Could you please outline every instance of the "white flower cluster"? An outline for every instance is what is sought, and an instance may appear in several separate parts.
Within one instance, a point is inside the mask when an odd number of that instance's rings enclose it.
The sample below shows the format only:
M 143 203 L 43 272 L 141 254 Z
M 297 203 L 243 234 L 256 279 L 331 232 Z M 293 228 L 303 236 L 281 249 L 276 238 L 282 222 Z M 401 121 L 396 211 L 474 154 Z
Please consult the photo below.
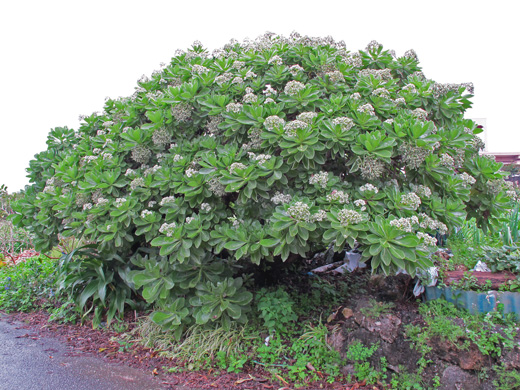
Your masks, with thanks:
M 399 152 L 401 153 L 401 157 L 403 161 L 408 168 L 414 169 L 418 169 L 425 160 L 432 152 L 432 151 L 426 148 L 421 147 L 411 143 L 405 142 L 398 147 Z
M 101 154 L 101 155 L 104 161 L 105 160 L 109 160 L 113 158 L 113 155 L 110 153 L 105 152 Z
M 244 79 L 241 77 L 237 76 L 233 78 L 232 83 L 233 84 L 242 84 L 244 83 Z
M 263 90 L 263 94 L 267 96 L 276 95 L 277 93 L 277 91 L 273 88 L 272 88 L 270 84 L 267 84 L 265 90 Z
M 191 116 L 192 107 L 189 104 L 185 103 L 180 103 L 174 106 L 173 106 L 171 110 L 173 115 L 177 121 L 182 122 L 188 121 Z
M 391 70 L 387 68 L 388 69 L 364 69 L 360 71 L 359 72 L 359 76 L 363 76 L 367 77 L 371 75 L 377 78 L 384 80 L 390 80 L 392 79 Z
M 210 212 L 212 208 L 209 204 L 210 203 L 202 203 L 200 206 L 201 211 L 208 212 Z
M 242 164 L 244 163 L 234 162 L 236 163 L 232 163 L 228 168 L 228 169 L 231 174 L 235 173 L 236 170 L 239 169 L 241 170 L 246 169 L 246 165 Z
M 262 154 L 256 155 L 255 153 L 249 152 L 248 151 L 248 155 L 251 161 L 258 161 L 258 165 L 262 165 L 272 158 L 272 156 L 268 154 Z
M 102 206 L 107 205 L 109 202 L 109 200 L 105 198 L 99 197 L 96 202 L 96 205 L 101 207 Z
M 229 103 L 228 105 L 227 103 L 226 110 L 228 112 L 239 113 L 242 109 L 242 104 L 240 103 Z
M 281 57 L 277 55 L 275 55 L 269 59 L 268 64 L 282 65 L 283 63 L 283 61 Z
M 310 219 L 311 214 L 310 213 L 310 209 L 308 205 L 306 203 L 302 202 L 297 202 L 290 206 L 287 211 L 292 218 L 300 222 L 308 222 Z
M 421 185 L 417 185 L 419 186 L 412 185 L 412 188 L 417 195 L 422 198 L 428 198 L 430 197 L 432 193 L 431 189 L 427 186 Z
M 170 196 L 162 198 L 159 204 L 161 205 L 159 206 L 163 206 L 167 204 L 173 204 L 175 201 L 175 197 L 173 196 Z
M 323 171 L 320 172 L 316 174 L 312 174 L 310 178 L 309 179 L 309 184 L 314 185 L 312 184 L 317 184 L 321 186 L 322 188 L 326 188 L 327 187 L 328 179 L 328 173 Z
M 185 172 L 185 176 L 188 178 L 192 178 L 191 177 L 198 173 L 198 171 L 192 168 L 188 168 Z
M 357 92 L 354 93 L 349 97 L 353 100 L 359 100 L 361 99 L 361 95 Z
M 345 82 L 345 78 L 343 74 L 339 71 L 334 71 L 330 72 L 327 72 L 326 74 L 329 78 L 329 80 L 333 83 Z
M 462 180 L 464 187 L 468 188 L 472 186 L 476 181 L 476 179 L 472 176 L 465 172 L 461 173 L 463 174 L 459 174 L 459 179 Z
M 287 83 L 284 89 L 284 92 L 288 95 L 293 96 L 300 92 L 301 90 L 305 89 L 305 85 L 302 83 L 298 81 L 292 80 Z
M 108 133 L 104 130 L 98 130 L 97 132 L 97 136 L 102 136 L 107 134 Z
M 421 203 L 421 200 L 419 196 L 413 192 L 411 192 L 401 196 L 401 204 L 406 207 L 408 207 L 414 210 L 417 210 Z
M 354 121 L 350 118 L 346 117 L 338 117 L 333 119 L 332 120 L 332 124 L 336 126 L 336 125 L 340 125 L 342 130 L 347 131 L 351 129 L 354 125 Z
M 296 130 L 299 129 L 305 129 L 309 126 L 308 123 L 304 122 L 300 120 L 294 120 L 287 123 L 284 128 L 285 130 L 285 134 L 290 137 L 295 137 L 296 135 Z
M 152 138 L 153 143 L 158 146 L 163 147 L 169 143 L 170 143 L 171 138 L 166 129 L 162 128 L 154 131 Z
M 404 54 L 405 59 L 406 58 L 410 58 L 415 60 L 418 61 L 418 57 L 416 53 L 413 49 L 409 49 L 411 50 L 407 50 Z
M 234 78 L 233 74 L 227 72 L 223 74 L 216 77 L 215 78 L 215 82 L 220 86 L 221 86 L 225 83 L 230 81 Z
M 198 74 L 198 75 L 207 73 L 209 70 L 209 69 L 203 66 L 196 64 L 192 66 L 192 73 L 194 74 Z
M 231 223 L 232 221 L 232 226 L 235 228 L 239 227 L 241 222 L 236 216 L 232 216 L 234 217 L 228 217 L 228 219 Z
M 159 231 L 159 232 L 164 234 L 168 237 L 171 237 L 173 234 L 176 227 L 176 223 L 174 222 L 173 222 L 169 224 L 167 223 L 163 223 L 160 228 Z
M 114 122 L 112 121 L 107 121 L 103 123 L 103 125 L 106 129 L 107 128 L 114 125 Z
M 422 240 L 424 245 L 427 246 L 435 247 L 437 244 L 437 240 L 436 238 L 431 236 L 428 234 L 422 232 L 418 232 L 417 235 L 418 238 Z
M 190 224 L 194 219 L 195 221 L 195 217 L 186 217 L 185 219 L 185 223 L 188 224 Z
M 366 51 L 370 51 L 377 50 L 383 45 L 374 40 L 372 40 L 366 47 Z
M 372 91 L 372 95 L 375 96 L 387 98 L 391 97 L 389 91 L 385 88 L 381 87 Z
M 409 233 L 413 231 L 414 229 L 414 225 L 418 225 L 419 223 L 417 216 L 412 216 L 414 217 L 404 218 L 395 219 L 391 221 L 390 220 L 390 225 L 398 229 Z
M 174 163 L 175 162 L 178 162 L 183 159 L 183 156 L 178 154 L 175 154 L 172 159 Z
M 311 219 L 311 221 L 316 222 L 320 222 L 327 218 L 327 215 L 325 211 L 320 209 L 317 213 L 312 214 Z
M 355 67 L 357 68 L 362 67 L 362 59 L 360 54 L 358 53 L 354 53 L 349 55 L 344 58 L 346 64 L 351 65 L 349 66 Z
M 361 113 L 367 113 L 372 116 L 375 116 L 375 112 L 373 106 L 367 103 L 359 107 L 358 107 L 357 111 Z
M 254 103 L 257 102 L 258 98 L 254 93 L 248 93 L 244 95 L 242 99 L 242 102 L 246 104 L 250 103 Z
M 368 192 L 373 192 L 371 193 L 377 194 L 378 192 L 378 188 L 373 185 L 369 183 L 366 183 L 366 184 L 359 188 L 359 190 L 361 193 Z
M 221 184 L 217 179 L 213 177 L 209 180 L 208 185 L 210 191 L 215 195 L 220 197 L 225 195 L 226 194 L 224 185 Z
M 349 195 L 343 191 L 341 190 L 333 190 L 331 193 L 326 196 L 327 201 L 330 202 L 336 202 L 336 201 L 341 204 L 348 204 L 349 202 Z
M 293 77 L 304 71 L 304 68 L 299 65 L 295 64 L 297 65 L 292 65 L 289 69 L 289 71 Z
M 144 209 L 146 210 L 142 210 L 141 214 L 141 218 L 145 218 L 149 215 L 153 215 L 153 211 L 148 210 Z
M 133 150 L 132 149 L 131 158 L 135 161 L 139 163 L 144 164 L 150 159 L 151 155 L 151 150 L 142 145 L 137 145 Z
M 245 62 L 237 60 L 236 59 L 233 63 L 232 68 L 239 70 L 243 68 L 245 66 Z
M 247 71 L 245 76 L 244 79 L 252 79 L 258 76 L 257 75 L 257 74 L 253 72 L 250 70 L 248 71 Z
M 138 177 L 131 181 L 130 186 L 132 190 L 134 190 L 139 187 L 143 187 L 145 186 L 145 182 L 143 178 L 142 177 Z
M 157 204 L 157 202 L 153 200 L 152 200 L 148 202 L 148 207 L 152 208 L 153 207 Z
M 304 122 L 308 124 L 311 124 L 313 121 L 318 115 L 316 112 L 302 112 L 304 113 L 300 113 L 296 118 L 298 120 Z
M 385 164 L 382 160 L 369 156 L 365 156 L 359 165 L 359 170 L 360 168 L 362 178 L 366 180 L 375 180 L 380 178 L 383 174 L 385 170 Z
M 354 210 L 348 209 L 342 209 L 337 214 L 340 224 L 345 227 L 351 224 L 356 224 L 362 222 L 363 218 L 361 214 L 358 212 Z
M 124 198 L 117 198 L 114 203 L 114 205 L 117 209 L 118 208 L 125 204 L 127 200 L 127 199 L 123 197 Z
M 437 230 L 438 230 L 440 234 L 444 234 L 447 233 L 447 226 L 443 223 L 439 221 L 433 219 L 426 214 L 425 213 L 421 213 L 419 214 L 420 222 L 419 226 L 424 229 Z
M 290 202 L 292 198 L 291 195 L 287 194 L 279 193 L 281 192 L 276 192 L 274 196 L 270 199 L 273 203 L 277 205 L 280 204 L 285 204 Z
M 396 105 L 402 104 L 403 105 L 404 105 L 406 104 L 406 100 L 403 98 L 395 98 L 397 99 L 393 100 Z
M 81 160 L 83 164 L 87 163 L 87 164 L 93 161 L 97 160 L 98 156 L 83 156 Z
M 158 165 L 153 165 L 155 166 L 146 169 L 143 174 L 145 176 L 152 174 L 155 174 L 161 167 Z
M 275 115 L 266 118 L 263 124 L 268 130 L 272 130 L 276 127 L 282 126 L 283 127 L 285 123 L 285 120 Z
M 454 166 L 454 160 L 449 154 L 445 153 L 443 153 L 440 157 L 440 165 L 441 165 L 448 168 L 453 168 Z
M 417 93 L 417 90 L 415 85 L 410 83 L 406 85 L 400 90 L 407 92 L 412 93 Z
M 361 211 L 365 211 L 366 209 L 366 201 L 361 199 L 359 199 L 354 201 L 354 205 L 360 208 Z
M 95 148 L 91 151 L 95 154 L 100 154 L 102 150 L 99 148 Z
M 417 108 L 411 112 L 413 116 L 414 116 L 423 121 L 427 119 L 428 113 L 427 111 L 421 108 Z
M 87 203 L 83 205 L 83 211 L 89 210 L 92 209 L 93 205 L 91 203 Z
M 390 119 L 387 119 L 383 122 L 385 123 L 392 124 L 394 123 L 394 119 L 392 118 L 388 118 Z

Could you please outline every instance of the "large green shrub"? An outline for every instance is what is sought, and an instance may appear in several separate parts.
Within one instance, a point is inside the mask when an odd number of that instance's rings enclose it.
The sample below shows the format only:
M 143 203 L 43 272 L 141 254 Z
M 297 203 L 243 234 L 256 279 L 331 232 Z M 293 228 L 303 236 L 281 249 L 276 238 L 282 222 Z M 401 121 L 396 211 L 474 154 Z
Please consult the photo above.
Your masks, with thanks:
M 232 42 L 210 54 L 197 42 L 186 52 L 179 52 L 161 70 L 140 79 L 132 97 L 106 100 L 103 112 L 84 117 L 78 131 L 59 127 L 50 132 L 47 149 L 30 162 L 29 173 L 32 185 L 25 190 L 25 198 L 17 204 L 17 223 L 33 231 L 38 249 L 51 249 L 60 235 L 82 237 L 95 246 L 99 265 L 83 285 L 76 276 L 74 285 L 83 302 L 91 296 L 105 307 L 105 290 L 96 291 L 93 274 L 111 273 L 111 289 L 139 290 L 144 298 L 158 307 L 152 318 L 164 326 L 179 329 L 182 324 L 221 321 L 226 326 L 233 320 L 243 321 L 252 297 L 243 285 L 242 276 L 256 265 L 279 259 L 295 262 L 333 245 L 335 250 L 357 249 L 375 272 L 391 273 L 401 268 L 411 274 L 430 265 L 428 254 L 436 244 L 435 236 L 461 225 L 466 217 L 475 217 L 483 228 L 491 227 L 509 201 L 500 163 L 478 154 L 481 144 L 478 125 L 462 116 L 471 103 L 472 84 L 446 85 L 425 78 L 413 50 L 399 57 L 372 41 L 364 51 L 348 52 L 343 42 L 292 35 L 288 38 L 267 34 L 252 42 Z M 88 285 L 86 293 L 77 290 Z M 81 263 L 74 271 L 81 274 Z

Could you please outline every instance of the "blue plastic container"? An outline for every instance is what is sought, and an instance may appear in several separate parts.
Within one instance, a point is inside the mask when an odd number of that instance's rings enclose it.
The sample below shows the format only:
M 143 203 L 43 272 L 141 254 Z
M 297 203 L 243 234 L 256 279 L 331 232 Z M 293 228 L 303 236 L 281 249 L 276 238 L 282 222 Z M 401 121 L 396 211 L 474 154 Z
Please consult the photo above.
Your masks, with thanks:
M 427 301 L 442 298 L 460 307 L 467 309 L 471 314 L 480 313 L 485 313 L 497 311 L 499 304 L 503 304 L 503 313 L 514 313 L 516 318 L 520 318 L 520 293 L 490 291 L 487 293 L 480 293 L 472 291 L 466 291 L 454 289 L 446 286 L 442 287 L 426 287 L 424 296 Z

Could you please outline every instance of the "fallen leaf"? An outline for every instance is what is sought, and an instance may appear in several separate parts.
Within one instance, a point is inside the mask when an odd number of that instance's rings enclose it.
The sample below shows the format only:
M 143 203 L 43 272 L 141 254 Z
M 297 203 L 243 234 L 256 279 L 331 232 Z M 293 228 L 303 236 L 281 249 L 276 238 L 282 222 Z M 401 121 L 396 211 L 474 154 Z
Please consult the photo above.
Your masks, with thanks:
M 243 378 L 236 381 L 235 380 L 235 385 L 236 385 L 249 381 L 254 380 L 254 378 L 250 378 L 252 377 L 248 378 Z
M 276 377 L 285 384 L 288 385 L 289 385 L 289 383 L 283 379 L 280 375 L 276 374 L 275 375 Z
M 315 367 L 310 363 L 307 363 L 306 366 L 309 370 L 314 371 L 316 371 Z
M 157 368 L 154 368 L 154 371 L 153 369 L 152 373 L 154 376 L 156 375 L 159 375 Z
M 342 311 L 343 316 L 347 319 L 353 316 L 353 312 L 352 309 L 348 308 L 344 308 Z
M 104 351 L 108 348 L 99 348 L 99 350 L 97 351 L 102 352 Z

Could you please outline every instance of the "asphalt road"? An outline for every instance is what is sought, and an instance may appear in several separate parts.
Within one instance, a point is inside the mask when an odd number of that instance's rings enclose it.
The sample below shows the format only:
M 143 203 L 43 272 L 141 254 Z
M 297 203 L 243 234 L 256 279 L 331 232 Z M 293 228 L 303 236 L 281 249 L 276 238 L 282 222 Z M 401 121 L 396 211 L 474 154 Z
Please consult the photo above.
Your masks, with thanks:
M 67 346 L 58 340 L 47 338 L 41 338 L 25 329 L 17 329 L 16 325 L 7 323 L 0 315 L 0 390 L 76 390 L 153 390 L 166 388 L 158 378 L 153 378 L 150 374 L 137 369 L 112 364 L 98 358 L 87 356 L 67 356 Z

